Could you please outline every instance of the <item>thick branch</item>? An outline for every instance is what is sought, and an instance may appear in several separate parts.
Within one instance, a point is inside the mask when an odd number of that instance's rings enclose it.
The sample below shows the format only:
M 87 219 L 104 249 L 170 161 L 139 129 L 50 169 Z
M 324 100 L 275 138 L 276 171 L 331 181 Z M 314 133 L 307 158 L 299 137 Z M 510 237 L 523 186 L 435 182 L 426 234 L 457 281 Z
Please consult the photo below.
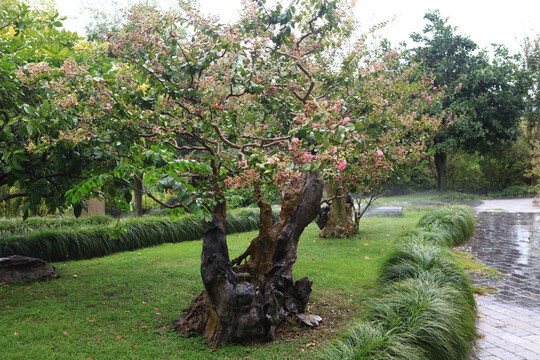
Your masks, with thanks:
M 23 197 L 28 196 L 28 194 L 24 192 L 19 192 L 21 193 L 16 193 L 7 195 L 1 198 L 0 199 L 0 203 L 11 199 L 14 198 Z
M 166 208 L 173 209 L 182 207 L 180 208 L 182 208 L 188 212 L 189 212 L 189 207 L 182 203 L 176 203 L 172 205 L 167 204 L 163 202 L 157 198 L 152 194 L 150 192 L 146 192 L 145 195 L 146 195 L 152 199 L 162 206 Z

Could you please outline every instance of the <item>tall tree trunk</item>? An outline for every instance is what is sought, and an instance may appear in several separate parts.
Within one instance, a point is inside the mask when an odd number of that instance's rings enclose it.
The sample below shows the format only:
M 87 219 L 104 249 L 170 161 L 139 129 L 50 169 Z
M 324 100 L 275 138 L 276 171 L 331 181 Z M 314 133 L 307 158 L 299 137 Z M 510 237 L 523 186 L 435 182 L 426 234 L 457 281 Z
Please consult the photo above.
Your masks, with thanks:
M 447 167 L 446 168 L 447 152 L 441 153 L 437 152 L 434 157 L 437 173 L 437 191 L 443 192 L 447 190 L 447 171 L 446 173 Z
M 134 202 L 135 206 L 136 214 L 137 217 L 141 217 L 143 214 L 143 203 L 142 205 L 143 188 L 142 175 L 141 178 L 137 177 L 135 178 L 134 183 Z
M 323 185 L 317 174 L 305 174 L 282 195 L 282 210 L 277 222 L 271 226 L 271 207 L 260 200 L 261 214 L 261 229 L 258 237 L 254 239 L 244 254 L 231 263 L 224 230 L 218 218 L 214 216 L 211 222 L 206 222 L 201 259 L 201 273 L 205 291 L 196 298 L 184 316 L 174 322 L 174 326 L 182 333 L 188 335 L 195 333 L 205 336 L 209 345 L 216 346 L 224 342 L 244 343 L 269 339 L 274 336 L 277 327 L 287 316 L 304 312 L 309 300 L 312 282 L 306 277 L 295 282 L 292 275 L 293 265 L 297 258 L 297 249 L 300 236 L 305 228 L 319 213 Z M 233 268 L 233 263 L 237 264 L 247 259 L 244 264 Z
M 352 216 L 352 202 L 348 201 L 348 192 L 342 187 L 342 183 L 338 182 L 334 182 L 325 184 L 326 196 L 328 198 L 335 198 L 331 201 L 330 210 L 328 213 L 328 219 L 325 226 L 320 231 L 320 236 L 326 238 L 330 237 L 335 238 L 346 238 L 356 234 L 358 229 L 355 225 Z

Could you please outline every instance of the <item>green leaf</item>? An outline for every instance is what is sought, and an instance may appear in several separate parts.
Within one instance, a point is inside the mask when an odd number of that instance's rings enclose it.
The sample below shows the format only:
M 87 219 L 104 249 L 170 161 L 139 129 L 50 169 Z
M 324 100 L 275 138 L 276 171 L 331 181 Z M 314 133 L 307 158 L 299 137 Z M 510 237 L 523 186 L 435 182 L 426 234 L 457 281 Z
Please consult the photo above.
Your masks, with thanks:
M 83 208 L 81 203 L 79 202 L 75 204 L 73 204 L 73 213 L 76 218 L 80 217 Z

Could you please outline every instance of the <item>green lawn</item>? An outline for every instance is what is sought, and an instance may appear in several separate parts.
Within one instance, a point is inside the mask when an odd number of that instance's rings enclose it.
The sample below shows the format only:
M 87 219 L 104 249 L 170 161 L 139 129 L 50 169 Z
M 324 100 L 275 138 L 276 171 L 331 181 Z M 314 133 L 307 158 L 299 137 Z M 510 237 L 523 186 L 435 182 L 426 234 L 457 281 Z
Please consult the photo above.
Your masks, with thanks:
M 323 316 L 323 324 L 317 329 L 303 328 L 293 320 L 286 322 L 273 342 L 244 347 L 228 345 L 212 351 L 201 338 L 186 338 L 178 335 L 168 326 L 203 288 L 199 272 L 202 241 L 197 241 L 163 245 L 99 258 L 55 264 L 62 278 L 50 281 L 28 284 L 0 284 L 0 346 L 2 359 L 242 359 L 278 359 L 313 358 L 326 341 L 347 332 L 348 326 L 359 314 L 363 302 L 373 291 L 381 265 L 388 255 L 390 243 L 404 230 L 413 228 L 425 211 L 406 211 L 403 218 L 362 218 L 360 236 L 350 239 L 318 239 L 318 230 L 314 224 L 308 227 L 300 241 L 298 262 L 295 267 L 295 278 L 307 276 L 314 282 L 309 312 Z M 256 232 L 228 236 L 230 256 L 240 255 Z

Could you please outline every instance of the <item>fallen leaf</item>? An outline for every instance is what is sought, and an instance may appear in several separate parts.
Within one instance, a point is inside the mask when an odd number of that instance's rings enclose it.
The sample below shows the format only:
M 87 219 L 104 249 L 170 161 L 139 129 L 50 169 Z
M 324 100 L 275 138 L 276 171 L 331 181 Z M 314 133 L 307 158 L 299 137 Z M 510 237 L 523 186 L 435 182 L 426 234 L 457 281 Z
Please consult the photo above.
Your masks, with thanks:
M 45 299 L 48 299 L 48 296 L 44 296 Z
M 148 303 L 144 301 L 142 303 L 143 305 L 147 305 Z
M 116 336 L 117 341 L 118 340 L 122 339 L 122 337 L 120 334 Z
M 301 351 L 303 352 L 307 351 L 303 348 L 301 348 Z
M 88 321 L 91 322 L 95 321 L 95 318 L 88 318 Z
M 159 316 L 162 314 L 157 312 L 155 314 Z
M 101 338 L 99 337 L 95 337 L 95 338 L 97 342 L 101 342 Z
M 149 326 L 145 325 L 143 326 L 141 327 L 143 328 L 149 328 Z
M 68 331 L 63 331 L 64 336 L 65 335 L 68 335 Z
M 311 342 L 306 344 L 307 347 L 311 346 L 315 346 L 317 344 L 315 342 Z
M 365 260 L 369 260 L 371 259 L 367 256 L 365 256 Z
M 370 245 L 367 243 L 365 243 L 364 246 L 366 246 L 366 247 Z
M 19 335 L 19 333 L 20 332 L 16 331 L 14 333 L 15 336 Z
M 137 331 L 137 329 L 135 328 L 131 328 L 131 331 Z
M 31 287 L 25 287 L 25 290 L 29 290 L 33 288 Z

